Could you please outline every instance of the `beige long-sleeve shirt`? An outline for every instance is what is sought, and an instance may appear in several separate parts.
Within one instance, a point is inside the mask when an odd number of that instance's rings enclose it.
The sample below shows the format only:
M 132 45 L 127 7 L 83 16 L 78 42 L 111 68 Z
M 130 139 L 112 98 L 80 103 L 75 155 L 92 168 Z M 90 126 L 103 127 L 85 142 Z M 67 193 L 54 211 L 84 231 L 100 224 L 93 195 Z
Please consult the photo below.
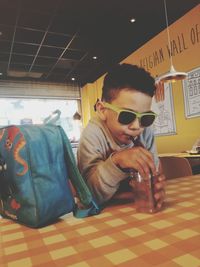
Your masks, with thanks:
M 77 154 L 78 167 L 82 175 L 86 181 L 98 203 L 101 204 L 105 202 L 111 198 L 115 194 L 119 187 L 121 181 L 129 177 L 129 173 L 124 172 L 114 164 L 111 158 L 112 153 L 129 148 L 135 145 L 132 143 L 128 145 L 119 145 L 115 142 L 110 133 L 104 122 L 97 116 L 92 118 L 85 129 L 83 131 L 79 143 Z M 157 166 L 159 161 L 157 155 L 152 128 L 148 126 L 144 131 L 140 137 L 141 141 L 144 145 L 154 156 L 154 160 Z

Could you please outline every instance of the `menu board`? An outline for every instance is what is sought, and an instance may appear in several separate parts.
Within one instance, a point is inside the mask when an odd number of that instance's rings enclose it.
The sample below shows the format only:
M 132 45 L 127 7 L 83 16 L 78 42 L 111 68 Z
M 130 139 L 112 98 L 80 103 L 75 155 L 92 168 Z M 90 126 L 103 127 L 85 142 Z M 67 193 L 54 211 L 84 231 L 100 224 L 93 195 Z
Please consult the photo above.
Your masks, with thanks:
M 188 76 L 186 80 L 183 80 L 183 92 L 184 98 L 185 114 L 186 118 L 191 118 L 200 116 L 200 68 L 198 68 L 188 72 Z
M 153 125 L 154 129 L 155 136 L 166 135 L 172 135 L 176 134 L 176 126 L 174 112 L 174 107 L 172 93 L 172 87 L 171 83 L 165 83 L 164 86 L 164 97 L 161 98 L 161 100 L 157 101 L 153 97 L 152 106 L 152 110 L 158 115 Z

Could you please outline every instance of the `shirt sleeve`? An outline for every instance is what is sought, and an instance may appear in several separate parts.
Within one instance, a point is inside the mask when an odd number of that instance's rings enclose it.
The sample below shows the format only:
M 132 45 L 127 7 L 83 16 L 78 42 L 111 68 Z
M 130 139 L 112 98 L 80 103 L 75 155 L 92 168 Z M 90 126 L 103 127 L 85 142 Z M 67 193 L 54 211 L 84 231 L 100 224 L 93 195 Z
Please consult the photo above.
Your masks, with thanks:
M 112 161 L 112 153 L 113 152 L 109 151 L 105 136 L 100 130 L 97 128 L 95 132 L 87 130 L 83 132 L 80 140 L 77 155 L 78 166 L 81 173 L 83 177 L 86 181 L 98 203 L 101 204 L 108 200 L 112 197 L 119 187 L 120 182 L 128 176 L 128 174 L 119 169 Z

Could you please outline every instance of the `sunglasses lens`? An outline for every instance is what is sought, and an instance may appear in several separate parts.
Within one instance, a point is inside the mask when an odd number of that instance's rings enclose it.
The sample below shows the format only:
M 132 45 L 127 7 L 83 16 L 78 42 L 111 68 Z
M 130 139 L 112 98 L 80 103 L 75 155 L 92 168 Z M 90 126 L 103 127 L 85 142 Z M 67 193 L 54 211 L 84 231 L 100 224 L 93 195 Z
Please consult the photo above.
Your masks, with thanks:
M 132 122 L 136 119 L 136 115 L 133 113 L 126 111 L 121 111 L 118 118 L 119 123 L 126 125 Z
M 141 122 L 141 126 L 146 127 L 150 126 L 152 123 L 153 125 L 153 123 L 155 119 L 155 115 L 154 114 L 150 114 L 148 115 L 144 115 L 141 117 L 141 121 L 139 122 Z

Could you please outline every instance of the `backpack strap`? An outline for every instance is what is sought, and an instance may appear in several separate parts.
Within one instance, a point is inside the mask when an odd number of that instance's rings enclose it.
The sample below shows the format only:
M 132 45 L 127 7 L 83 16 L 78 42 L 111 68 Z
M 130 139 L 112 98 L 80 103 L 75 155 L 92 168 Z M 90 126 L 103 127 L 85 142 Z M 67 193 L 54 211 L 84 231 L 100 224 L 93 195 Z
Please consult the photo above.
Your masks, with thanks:
M 62 137 L 64 150 L 65 159 L 69 175 L 70 181 L 71 179 L 72 184 L 77 192 L 78 196 L 79 197 L 81 202 L 84 206 L 86 208 L 80 208 L 76 205 L 74 212 L 74 216 L 80 218 L 87 217 L 87 216 L 99 214 L 100 210 L 100 209 L 93 198 L 91 193 L 89 189 L 79 171 L 77 167 L 75 159 L 70 142 L 62 127 L 58 126 L 57 126 L 59 129 Z

